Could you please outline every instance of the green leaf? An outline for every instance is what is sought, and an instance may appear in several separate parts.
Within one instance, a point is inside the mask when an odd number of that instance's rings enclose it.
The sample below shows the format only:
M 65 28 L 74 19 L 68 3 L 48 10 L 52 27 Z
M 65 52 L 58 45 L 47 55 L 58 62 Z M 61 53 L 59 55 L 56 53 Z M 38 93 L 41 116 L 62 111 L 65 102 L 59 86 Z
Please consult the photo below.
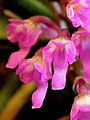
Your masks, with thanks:
M 49 6 L 48 4 L 47 6 L 48 1 L 44 2 L 43 2 L 40 0 L 15 0 L 15 2 L 22 6 L 30 12 L 36 14 L 48 16 L 48 17 L 53 18 L 53 14 Z

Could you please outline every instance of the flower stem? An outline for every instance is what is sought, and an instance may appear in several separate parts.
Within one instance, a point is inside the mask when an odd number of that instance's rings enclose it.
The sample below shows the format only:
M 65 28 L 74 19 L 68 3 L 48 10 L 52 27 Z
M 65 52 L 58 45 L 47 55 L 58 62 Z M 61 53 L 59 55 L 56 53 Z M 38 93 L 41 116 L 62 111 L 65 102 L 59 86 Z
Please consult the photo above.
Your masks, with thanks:
M 18 86 L 19 88 L 20 81 L 19 83 L 18 77 L 13 74 L 15 73 L 10 73 L 9 77 L 9 79 L 7 75 L 7 81 L 8 81 L 3 87 L 0 91 L 0 112 L 2 112 L 2 111 L 6 105 L 13 93 L 17 88 Z
M 36 88 L 36 86 L 34 82 L 32 81 L 31 83 L 27 84 L 23 84 L 20 88 L 12 97 L 9 101 L 4 109 L 0 115 L 0 120 L 13 120 L 17 115 L 20 110 L 27 101 L 30 96 L 32 93 Z

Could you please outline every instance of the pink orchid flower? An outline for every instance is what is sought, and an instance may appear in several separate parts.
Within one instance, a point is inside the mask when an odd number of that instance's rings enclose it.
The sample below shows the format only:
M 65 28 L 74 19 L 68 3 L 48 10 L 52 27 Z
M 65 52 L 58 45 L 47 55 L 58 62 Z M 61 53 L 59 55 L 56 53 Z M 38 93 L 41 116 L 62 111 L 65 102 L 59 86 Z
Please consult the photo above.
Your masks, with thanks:
M 74 102 L 72 106 L 71 113 L 70 114 L 71 120 L 90 120 L 90 89 L 86 84 L 84 80 L 79 80 L 78 87 L 77 85 L 78 89 L 78 96 L 75 97 Z
M 75 62 L 76 50 L 74 44 L 70 39 L 69 32 L 66 30 L 62 30 L 60 35 L 55 39 L 53 39 L 49 42 L 47 46 L 43 48 L 43 57 L 45 61 L 49 63 L 53 63 L 54 69 L 54 74 L 52 78 L 52 89 L 56 90 L 61 89 L 63 89 L 65 87 L 66 81 L 66 75 L 68 68 L 69 64 L 73 64 L 71 63 Z
M 7 64 L 6 67 L 11 68 L 15 68 L 27 55 L 30 51 L 30 50 L 34 44 L 38 41 L 41 36 L 42 35 L 43 35 L 47 38 L 49 39 L 54 38 L 58 36 L 59 29 L 55 23 L 53 21 L 46 17 L 42 16 L 35 16 L 25 20 L 21 21 L 12 19 L 8 20 L 11 22 L 7 27 L 7 35 L 10 42 L 14 43 L 18 43 L 20 50 L 11 54 Z
M 90 0 L 70 0 L 70 1 L 67 5 L 66 9 L 67 15 L 67 17 L 71 20 L 74 27 L 79 27 L 81 24 L 81 28 L 82 27 L 88 31 L 89 33 L 90 31 L 90 16 L 89 18 L 90 14 Z
M 42 105 L 48 88 L 48 80 L 52 78 L 52 75 L 51 64 L 44 61 L 42 57 L 42 53 L 40 48 L 33 57 L 29 59 L 25 59 L 19 66 L 16 71 L 16 74 L 20 76 L 20 80 L 25 83 L 32 82 L 30 81 L 34 80 L 37 86 L 37 90 L 33 93 L 32 98 L 32 104 L 33 104 L 32 108 L 40 108 Z
M 83 79 L 87 81 L 90 81 L 90 72 L 89 74 L 90 66 L 90 33 L 85 30 L 81 28 L 71 36 L 73 37 L 71 38 L 74 43 L 75 43 L 77 51 L 77 55 L 80 56 L 80 59 L 83 66 Z

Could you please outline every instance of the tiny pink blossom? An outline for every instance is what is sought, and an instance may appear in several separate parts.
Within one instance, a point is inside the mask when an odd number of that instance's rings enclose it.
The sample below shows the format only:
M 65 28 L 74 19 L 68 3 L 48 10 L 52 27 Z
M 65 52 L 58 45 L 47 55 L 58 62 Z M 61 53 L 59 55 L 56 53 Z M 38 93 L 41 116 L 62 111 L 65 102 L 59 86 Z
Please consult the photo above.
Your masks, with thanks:
M 71 36 L 73 37 L 71 38 L 74 43 L 75 43 L 77 51 L 77 55 L 80 56 L 80 59 L 83 66 L 83 79 L 87 81 L 90 81 L 90 72 L 89 74 L 90 66 L 90 33 L 85 30 L 81 28 Z
M 25 59 L 19 66 L 16 71 L 16 74 L 19 75 L 21 81 L 25 83 L 32 82 L 30 81 L 34 80 L 37 86 L 37 90 L 33 93 L 32 98 L 32 104 L 33 104 L 32 108 L 40 108 L 42 105 L 48 88 L 48 80 L 52 78 L 52 75 L 51 64 L 44 61 L 42 57 L 42 53 L 40 48 L 33 57 L 29 59 Z
M 52 89 L 56 90 L 61 89 L 63 89 L 65 87 L 66 81 L 66 75 L 68 68 L 69 64 L 73 64 L 71 63 L 75 62 L 76 50 L 74 44 L 70 39 L 70 37 L 67 30 L 62 30 L 61 34 L 55 39 L 53 39 L 49 42 L 47 46 L 43 48 L 43 57 L 45 61 L 49 63 L 53 63 L 54 69 L 54 74 L 52 80 Z
M 79 91 L 78 96 L 75 97 L 74 102 L 72 106 L 71 112 L 70 115 L 71 120 L 90 120 L 90 88 L 86 85 L 85 81 L 81 80 L 79 80 L 78 87 L 78 93 Z
M 74 27 L 79 27 L 81 24 L 81 28 L 82 27 L 88 31 L 89 33 L 90 31 L 90 0 L 70 0 L 70 1 L 67 5 L 66 9 L 67 15 L 67 17 L 71 20 Z
M 34 44 L 38 41 L 41 36 L 41 35 L 45 35 L 45 37 L 49 39 L 50 38 L 54 38 L 58 36 L 59 29 L 55 23 L 53 21 L 46 17 L 42 16 L 35 16 L 25 20 L 21 21 L 12 19 L 8 20 L 11 22 L 7 27 L 7 35 L 10 42 L 15 43 L 17 42 L 19 46 L 20 50 L 11 54 L 11 55 L 6 66 L 6 67 L 11 68 L 15 68 L 27 55 L 30 51 L 30 50 Z M 21 55 L 22 54 L 24 55 Z

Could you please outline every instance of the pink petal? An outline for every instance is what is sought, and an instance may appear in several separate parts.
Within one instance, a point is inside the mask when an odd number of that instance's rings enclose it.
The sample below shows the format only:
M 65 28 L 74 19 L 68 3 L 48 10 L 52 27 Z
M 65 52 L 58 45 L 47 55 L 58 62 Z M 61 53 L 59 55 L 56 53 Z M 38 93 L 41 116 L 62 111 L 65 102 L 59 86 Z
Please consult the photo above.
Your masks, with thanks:
M 35 70 L 36 68 L 38 72 L 39 71 L 41 74 L 42 70 L 42 63 L 39 63 L 38 60 L 34 63 Z
M 76 101 L 74 101 L 71 111 L 70 115 L 70 119 L 73 120 L 78 120 L 78 118 L 79 106 L 76 106 L 78 105 L 74 102 Z
M 41 74 L 38 70 L 34 68 L 33 79 L 38 86 L 42 81 L 41 80 Z
M 17 69 L 16 72 L 16 74 L 20 76 L 20 80 L 25 83 L 27 83 L 33 80 L 34 80 L 34 76 L 36 71 L 35 70 L 34 66 L 34 62 L 37 62 L 31 58 L 32 59 L 26 60 L 25 60 L 22 62 L 21 63 Z M 41 77 L 39 75 L 39 78 L 38 78 L 39 72 L 37 74 L 37 78 L 35 75 L 36 79 L 38 79 Z
M 51 64 L 44 62 L 43 63 L 42 70 L 41 79 L 42 81 L 46 81 L 52 78 L 52 68 Z
M 21 29 L 22 30 L 18 30 L 18 26 L 14 26 L 11 24 L 7 26 L 7 33 L 9 41 L 13 43 L 18 42 L 19 42 L 19 47 L 23 47 L 23 43 L 22 45 L 23 40 L 25 40 L 26 35 L 23 30 L 23 25 Z
M 43 60 L 42 55 L 42 47 L 34 54 L 36 55 L 32 58 L 36 57 L 35 58 L 34 66 L 37 71 L 41 73 L 42 71 L 42 64 Z
M 51 20 L 47 17 L 43 16 L 33 16 L 35 17 L 31 17 L 31 20 L 37 23 L 40 27 L 44 36 L 49 39 L 56 38 L 58 35 L 60 31 L 59 27 Z
M 89 120 L 90 118 L 90 101 L 89 103 L 90 99 L 90 94 L 89 93 L 90 89 L 86 82 L 82 79 L 80 79 L 78 83 L 78 95 L 75 97 L 74 102 L 72 106 L 71 113 L 70 114 L 71 120 Z
M 66 9 L 67 11 L 67 16 L 70 18 L 72 18 L 74 15 L 73 7 L 68 5 Z
M 25 36 L 23 33 L 23 32 L 22 28 L 25 23 L 26 25 L 26 22 L 12 19 L 9 19 L 10 23 L 11 22 L 8 26 L 7 24 L 7 28 L 6 26 L 8 38 L 12 43 L 18 42 L 22 37 L 22 40 Z
M 7 37 L 10 42 L 14 43 L 18 41 L 18 37 L 20 36 L 20 32 L 17 36 L 16 33 L 16 26 L 15 26 L 11 24 L 10 24 L 6 27 L 7 31 Z M 14 34 L 13 35 L 13 33 L 14 33 Z
M 65 61 L 65 56 L 64 51 L 61 51 L 60 48 L 57 48 L 54 54 L 55 54 L 54 57 L 54 64 L 53 62 L 54 68 L 54 74 L 52 80 L 52 89 L 56 90 L 60 90 L 64 88 L 66 83 L 66 75 L 68 67 L 68 62 Z
M 37 86 L 37 90 L 33 93 L 32 98 L 32 105 L 33 103 L 32 109 L 36 108 L 40 108 L 42 105 L 45 98 L 48 86 L 48 83 L 47 82 L 43 82 L 42 84 Z
M 19 66 L 16 70 L 16 75 L 18 75 L 22 73 L 26 67 L 30 65 L 30 62 L 28 60 L 24 59 L 19 65 Z
M 70 1 L 70 3 L 68 3 L 66 11 L 67 11 L 67 15 L 68 17 L 72 22 L 74 27 L 79 27 L 81 24 L 81 28 L 82 27 L 88 31 L 89 33 L 90 31 L 90 16 L 89 18 L 90 14 L 90 1 L 86 0 L 80 1 L 82 0 L 74 0 Z M 83 14 L 84 13 L 86 14 Z
M 66 75 L 68 67 L 64 68 L 60 67 L 62 68 L 55 68 L 54 71 L 55 71 L 52 79 L 52 89 L 55 90 L 59 90 L 64 89 L 64 88 L 66 84 Z
M 52 41 L 50 41 L 47 46 L 43 48 L 42 53 L 43 51 L 43 58 L 46 62 L 51 63 L 53 60 L 54 52 L 56 48 L 56 47 L 53 43 L 52 45 Z
M 76 98 L 75 96 L 74 104 L 73 102 L 71 113 L 70 114 L 71 120 L 89 120 L 90 118 L 90 105 L 86 103 L 88 102 L 89 103 L 86 97 L 85 99 L 85 95 L 86 96 L 90 97 L 88 94 L 80 94 L 82 95 L 79 94 Z M 90 99 L 89 97 L 88 99 Z M 83 100 L 80 100 L 81 99 Z
M 59 47 L 63 47 L 68 43 L 67 39 L 62 37 L 58 37 L 58 38 L 52 40 L 52 43 Z
M 75 56 L 76 58 L 76 49 L 74 43 L 72 41 L 68 41 L 68 44 L 65 45 L 65 60 L 69 62 L 71 64 L 76 61 Z
M 39 39 L 42 33 L 42 32 L 39 26 L 35 26 L 37 27 L 32 28 L 27 34 L 24 41 L 23 42 L 23 46 L 26 47 L 32 47 L 34 44 L 35 46 L 35 44 Z
M 80 52 L 80 56 L 83 67 L 83 78 L 86 80 L 90 80 L 90 71 L 89 73 L 90 67 L 90 41 L 88 38 L 87 40 L 83 40 L 82 43 L 82 48 Z
M 15 52 L 14 52 L 11 54 L 7 64 L 6 65 L 7 68 L 11 68 L 11 69 L 15 68 L 18 64 L 20 64 L 22 60 L 26 57 L 29 52 L 29 49 L 20 49 L 19 51 Z
M 59 36 L 63 37 L 67 39 L 70 39 L 71 37 L 69 30 L 65 28 L 64 28 L 60 30 Z
M 33 72 L 35 71 L 31 70 L 33 71 L 27 72 L 25 70 L 25 74 L 23 70 L 23 73 L 20 74 L 20 80 L 24 83 L 28 83 L 32 81 L 33 79 Z
M 42 24 L 39 24 L 43 33 L 45 37 L 49 39 L 56 38 L 58 36 L 58 32 L 53 28 L 41 23 Z
M 80 25 L 80 17 L 79 19 L 78 14 L 73 8 L 73 6 L 76 4 L 78 4 L 79 0 L 74 0 L 72 1 L 68 4 L 66 8 L 67 16 L 72 22 L 73 26 L 75 27 L 79 27 Z
M 89 18 L 90 12 L 90 7 L 89 5 L 87 9 L 87 7 L 85 8 L 86 7 L 81 7 L 80 9 L 80 13 L 78 13 L 78 15 L 80 19 L 80 23 L 83 28 L 89 32 L 90 32 L 90 16 Z M 85 12 L 86 12 L 86 14 L 82 14 Z M 87 4 L 86 2 L 85 4 Z M 89 2 L 90 4 L 90 1 Z
M 19 25 L 27 23 L 28 22 L 18 20 L 10 19 L 9 18 L 9 22 L 10 22 L 15 25 Z

